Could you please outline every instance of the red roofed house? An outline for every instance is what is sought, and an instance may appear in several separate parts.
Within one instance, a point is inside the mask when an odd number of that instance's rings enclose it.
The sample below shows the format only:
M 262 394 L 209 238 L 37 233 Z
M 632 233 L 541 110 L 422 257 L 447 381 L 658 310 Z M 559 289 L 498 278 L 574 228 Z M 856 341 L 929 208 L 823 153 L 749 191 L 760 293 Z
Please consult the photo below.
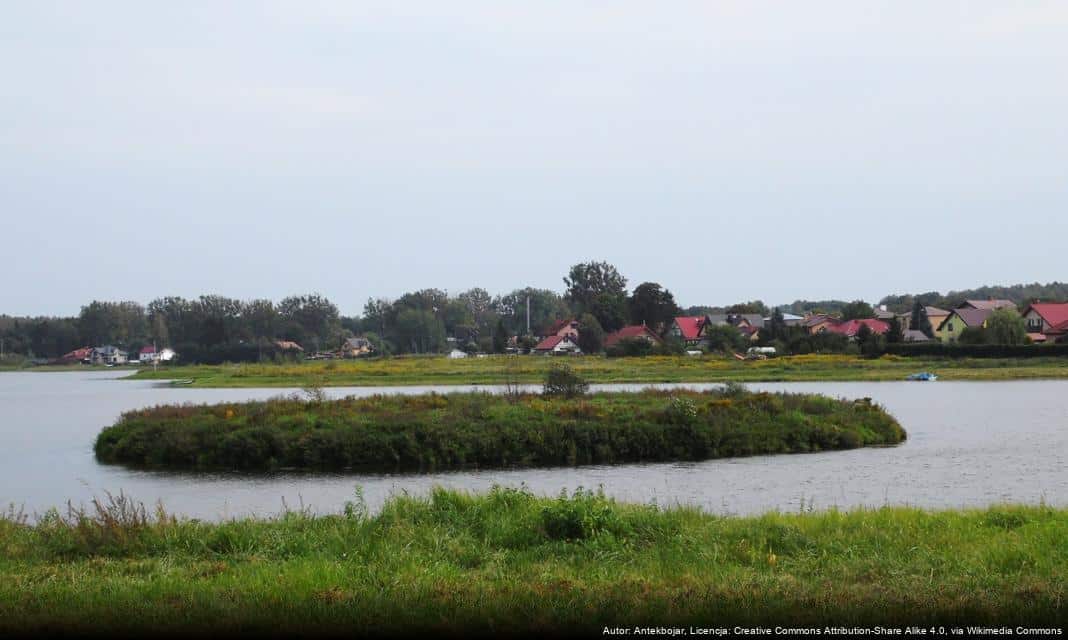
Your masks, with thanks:
M 559 320 L 555 322 L 539 334 L 539 337 L 544 338 L 555 336 L 569 336 L 572 340 L 577 341 L 579 332 L 579 323 L 575 319 L 570 319 Z
M 79 363 L 88 362 L 91 358 L 93 349 L 90 347 L 84 347 L 82 348 L 73 350 L 57 359 L 56 363 Z
M 842 321 L 836 324 L 832 324 L 826 327 L 824 331 L 844 335 L 849 338 L 855 338 L 863 326 L 867 325 L 872 332 L 878 335 L 885 334 L 890 328 L 888 323 L 877 319 L 853 319 L 855 320 Z
M 581 354 L 581 350 L 575 340 L 568 335 L 553 335 L 545 338 L 534 347 L 534 352 L 544 354 Z
M 665 335 L 667 335 L 682 341 L 688 346 L 696 346 L 703 342 L 702 331 L 704 327 L 705 320 L 705 316 L 684 316 L 674 318 Z
M 654 345 L 660 344 L 662 341 L 659 336 L 645 325 L 632 325 L 620 329 L 607 335 L 604 340 L 604 347 L 609 348 L 613 346 L 623 339 L 643 339 Z
M 1027 331 L 1033 341 L 1046 341 L 1063 337 L 1068 331 L 1068 303 L 1033 303 L 1025 307 L 1022 315 L 1027 325 Z

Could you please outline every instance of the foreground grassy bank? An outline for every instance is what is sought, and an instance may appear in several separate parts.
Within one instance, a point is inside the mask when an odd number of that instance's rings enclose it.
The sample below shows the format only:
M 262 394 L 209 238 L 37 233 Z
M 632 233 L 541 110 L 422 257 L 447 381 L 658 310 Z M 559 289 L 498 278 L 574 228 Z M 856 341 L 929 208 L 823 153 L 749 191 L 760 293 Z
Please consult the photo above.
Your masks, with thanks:
M 776 358 L 760 361 L 741 361 L 714 356 L 689 357 L 606 358 L 597 356 L 569 357 L 565 359 L 581 376 L 594 383 L 830 381 L 861 381 L 902 380 L 909 374 L 921 371 L 934 371 L 945 380 L 998 380 L 1048 378 L 1068 378 L 1068 358 L 926 358 L 887 356 L 871 359 L 842 355 L 808 355 Z M 133 375 L 133 379 L 191 379 L 196 387 L 297 387 L 315 384 L 326 386 L 371 386 L 427 384 L 502 384 L 507 382 L 539 383 L 556 358 L 532 356 L 490 356 L 483 358 L 451 359 L 440 357 L 414 357 L 345 361 L 315 361 L 291 364 L 246 364 L 173 367 L 158 371 L 142 370 Z
M 284 467 L 405 471 L 424 471 L 478 467 L 521 467 L 703 459 L 761 454 L 796 453 L 896 444 L 905 439 L 903 428 L 879 406 L 807 394 L 750 393 L 733 387 L 704 393 L 690 391 L 593 394 L 569 399 L 528 394 L 509 396 L 480 393 L 304 400 L 294 398 L 229 404 L 164 406 L 129 412 L 100 433 L 94 448 L 100 461 L 152 467 L 249 469 Z
M 359 502 L 347 506 L 344 515 L 315 517 L 293 512 L 272 520 L 237 520 L 215 524 L 148 516 L 124 501 L 101 505 L 94 514 L 50 515 L 32 525 L 13 516 L 0 520 L 0 632 L 80 631 L 107 632 L 336 633 L 467 632 L 500 633 L 540 631 L 600 636 L 604 627 L 669 624 L 726 627 L 734 625 L 984 625 L 1064 626 L 1068 613 L 1065 597 L 1068 579 L 1068 511 L 1039 507 L 1007 507 L 976 511 L 928 512 L 899 508 L 741 518 L 712 516 L 692 509 L 623 505 L 588 492 L 547 500 L 519 490 L 497 489 L 481 497 L 437 489 L 428 498 L 394 497 L 375 516 L 368 516 Z

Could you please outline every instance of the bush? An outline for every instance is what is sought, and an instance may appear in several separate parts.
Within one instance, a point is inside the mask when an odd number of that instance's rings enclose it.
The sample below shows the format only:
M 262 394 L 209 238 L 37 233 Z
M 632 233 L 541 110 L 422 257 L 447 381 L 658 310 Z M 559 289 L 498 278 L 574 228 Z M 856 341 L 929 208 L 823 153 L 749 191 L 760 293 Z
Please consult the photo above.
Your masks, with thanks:
M 589 387 L 589 383 L 578 375 L 568 364 L 555 364 L 547 371 L 542 393 L 547 396 L 561 396 L 567 398 L 571 398 L 587 394 Z

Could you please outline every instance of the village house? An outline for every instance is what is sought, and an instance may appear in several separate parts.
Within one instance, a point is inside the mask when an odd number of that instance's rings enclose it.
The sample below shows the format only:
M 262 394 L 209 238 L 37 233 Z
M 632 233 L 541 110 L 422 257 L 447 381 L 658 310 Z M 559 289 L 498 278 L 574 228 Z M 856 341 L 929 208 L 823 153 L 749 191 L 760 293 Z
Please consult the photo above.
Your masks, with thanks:
M 569 337 L 574 341 L 578 340 L 580 326 L 578 321 L 574 319 L 566 319 L 562 320 L 558 320 L 548 327 L 542 330 L 537 337 L 544 339 L 552 336 Z
M 705 341 L 702 335 L 706 316 L 680 316 L 673 319 L 665 335 L 680 341 L 689 347 L 694 347 L 699 346 Z
M 958 341 L 961 333 L 967 328 L 972 327 L 985 328 L 987 320 L 993 311 L 993 307 L 983 308 L 978 308 L 970 306 L 961 306 L 952 311 L 935 330 L 935 337 L 943 343 L 954 343 Z
M 353 337 L 345 340 L 342 346 L 339 350 L 338 355 L 344 358 L 356 358 L 370 355 L 374 350 L 369 340 L 363 337 Z
M 152 345 L 143 347 L 138 354 L 138 360 L 143 364 L 149 364 L 159 362 L 165 362 L 170 361 L 175 357 L 175 353 L 172 349 L 166 348 L 158 350 Z
M 57 358 L 55 362 L 59 364 L 90 363 L 93 350 L 91 347 L 81 347 L 65 354 L 59 358 Z
M 552 335 L 545 338 L 534 347 L 534 352 L 545 355 L 554 354 L 582 354 L 581 350 L 578 345 L 576 340 L 569 335 Z
M 106 345 L 101 347 L 97 347 L 92 350 L 91 359 L 91 363 L 95 365 L 113 365 L 126 364 L 128 361 L 128 353 L 112 345 Z
M 867 326 L 873 334 L 880 335 L 885 334 L 891 326 L 885 321 L 873 318 L 866 318 L 864 319 L 856 319 L 834 323 L 829 325 L 824 329 L 826 332 L 839 334 L 851 339 L 855 339 L 860 332 L 863 326 Z
M 802 325 L 809 334 L 814 335 L 824 331 L 829 327 L 839 323 L 840 319 L 837 317 L 825 314 L 814 314 L 807 317 Z
M 923 312 L 930 324 L 933 332 L 950 314 L 952 312 L 933 306 L 923 306 Z
M 969 308 L 979 310 L 993 311 L 998 309 L 1009 308 L 1016 311 L 1016 304 L 1010 300 L 990 298 L 986 300 L 966 300 L 959 304 L 957 308 Z
M 277 340 L 273 343 L 279 350 L 284 351 L 302 352 L 305 350 L 297 343 L 292 341 L 284 340 Z
M 604 340 L 603 344 L 606 349 L 614 346 L 624 339 L 637 339 L 644 340 L 653 345 L 658 345 L 662 343 L 662 339 L 644 324 L 624 327 L 607 335 Z
M 1063 340 L 1068 333 L 1068 303 L 1042 303 L 1036 302 L 1025 306 L 1022 315 L 1026 323 L 1028 335 L 1033 342 L 1052 342 L 1058 340 Z

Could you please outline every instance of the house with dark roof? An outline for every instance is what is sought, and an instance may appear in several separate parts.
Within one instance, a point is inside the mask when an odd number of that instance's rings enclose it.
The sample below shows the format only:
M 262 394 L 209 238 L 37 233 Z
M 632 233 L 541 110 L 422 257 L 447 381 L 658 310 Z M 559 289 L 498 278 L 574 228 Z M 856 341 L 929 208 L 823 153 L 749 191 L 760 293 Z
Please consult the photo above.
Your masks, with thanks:
M 662 343 L 662 339 L 652 330 L 644 325 L 637 325 L 627 326 L 609 334 L 605 338 L 603 344 L 606 349 L 614 346 L 622 340 L 629 339 L 638 340 L 636 339 L 644 340 L 653 345 L 658 345 Z
M 1010 308 L 1016 311 L 1016 304 L 1010 300 L 990 298 L 986 300 L 966 300 L 959 304 L 957 308 L 970 308 L 980 310 L 987 310 L 991 311 L 1004 308 Z
M 92 364 L 115 365 L 128 363 L 128 352 L 111 345 L 106 345 L 101 347 L 97 347 L 93 349 L 90 357 Z
M 842 321 L 838 317 L 825 314 L 813 314 L 806 318 L 802 325 L 808 333 L 813 335 L 824 331 L 829 327 L 835 325 Z
M 555 354 L 582 354 L 581 350 L 577 344 L 577 340 L 568 335 L 553 335 L 545 338 L 534 347 L 534 352 L 546 355 Z
M 954 343 L 958 341 L 961 333 L 967 328 L 971 327 L 984 328 L 989 317 L 993 312 L 995 308 L 977 308 L 966 306 L 954 309 L 935 329 L 935 337 L 943 343 Z

